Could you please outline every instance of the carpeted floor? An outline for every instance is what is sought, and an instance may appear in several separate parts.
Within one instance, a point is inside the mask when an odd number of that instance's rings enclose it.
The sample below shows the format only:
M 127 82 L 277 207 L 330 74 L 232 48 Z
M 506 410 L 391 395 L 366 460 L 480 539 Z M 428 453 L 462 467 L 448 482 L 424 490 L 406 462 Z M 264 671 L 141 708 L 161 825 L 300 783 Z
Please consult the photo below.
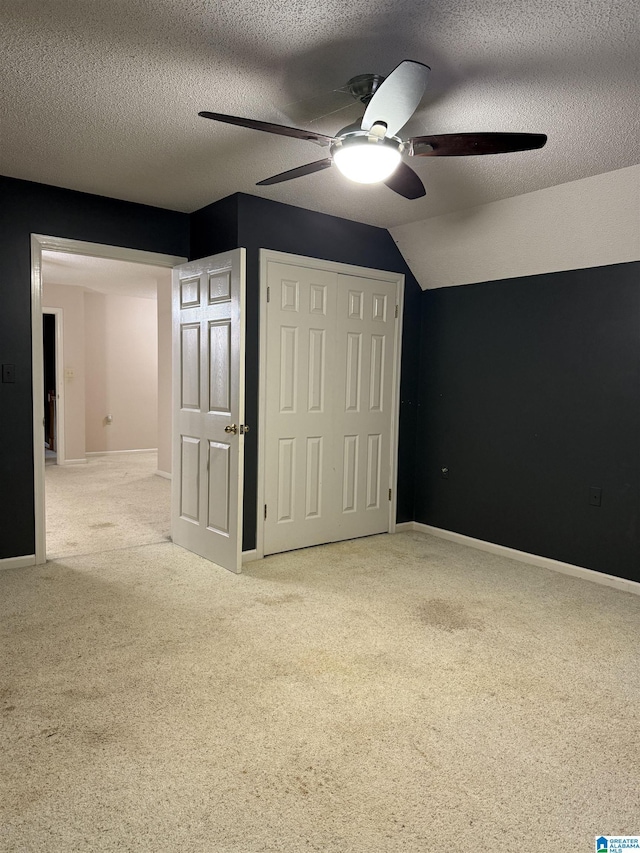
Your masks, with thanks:
M 45 472 L 46 513 L 46 554 L 49 559 L 169 540 L 170 526 L 170 481 L 156 475 L 158 453 L 150 451 L 87 457 L 87 464 L 66 466 L 46 465 Z
M 593 851 L 595 835 L 640 832 L 640 597 L 516 562 L 417 533 L 402 533 L 292 552 L 249 564 L 237 577 L 167 542 L 58 559 L 41 567 L 0 572 L 0 707 L 2 723 L 0 790 L 0 847 L 1 851 L 240 853 L 318 851 L 333 853 L 510 851 Z

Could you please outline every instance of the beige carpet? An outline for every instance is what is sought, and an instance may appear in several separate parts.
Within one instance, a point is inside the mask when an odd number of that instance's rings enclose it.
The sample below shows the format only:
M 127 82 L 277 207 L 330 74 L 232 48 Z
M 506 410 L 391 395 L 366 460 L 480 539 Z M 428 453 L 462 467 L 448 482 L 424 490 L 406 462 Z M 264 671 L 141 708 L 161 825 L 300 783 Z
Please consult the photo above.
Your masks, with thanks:
M 447 851 L 593 851 L 596 834 L 640 833 L 639 761 L 640 757 L 640 598 L 416 533 L 402 533 L 292 552 L 247 565 L 243 576 L 232 575 L 169 543 L 68 558 L 41 567 L 0 572 L 0 705 L 2 720 L 0 791 L 0 849 L 4 851 L 122 851 L 200 853 Z
M 48 559 L 95 552 L 168 540 L 170 531 L 170 481 L 155 474 L 157 467 L 157 453 L 152 451 L 87 457 L 87 464 L 65 466 L 49 465 L 45 466 L 46 540 L 46 552 Z

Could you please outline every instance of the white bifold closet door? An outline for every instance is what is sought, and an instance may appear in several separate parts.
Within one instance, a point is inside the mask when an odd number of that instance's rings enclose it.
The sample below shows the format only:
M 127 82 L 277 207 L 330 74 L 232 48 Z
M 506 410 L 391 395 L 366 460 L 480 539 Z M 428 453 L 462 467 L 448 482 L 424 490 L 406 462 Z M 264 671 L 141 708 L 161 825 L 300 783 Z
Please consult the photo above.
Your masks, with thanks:
M 244 435 L 244 327 L 245 250 L 238 250 L 198 260 L 175 268 L 173 272 L 173 390 L 172 537 L 174 542 L 231 571 L 240 572 L 242 563 L 242 518 Z
M 389 526 L 392 396 L 396 321 L 396 283 L 289 264 L 269 262 L 268 271 L 265 463 L 265 496 L 264 549 L 266 554 L 388 531 Z

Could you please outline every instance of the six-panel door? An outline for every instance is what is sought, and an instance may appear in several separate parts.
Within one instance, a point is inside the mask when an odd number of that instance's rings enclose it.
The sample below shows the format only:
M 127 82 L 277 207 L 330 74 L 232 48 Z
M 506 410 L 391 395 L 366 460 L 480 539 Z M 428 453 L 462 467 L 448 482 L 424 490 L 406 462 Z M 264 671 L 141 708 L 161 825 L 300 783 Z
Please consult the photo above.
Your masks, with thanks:
M 243 462 L 244 370 L 244 250 L 239 250 L 203 259 L 175 268 L 173 275 L 173 390 L 172 538 L 175 543 L 235 572 L 241 571 L 242 493 Z
M 265 466 L 265 490 L 266 514 L 264 530 L 265 554 L 386 531 L 389 526 L 389 491 L 392 381 L 396 326 L 396 283 L 289 264 L 270 262 L 268 268 L 267 340 Z

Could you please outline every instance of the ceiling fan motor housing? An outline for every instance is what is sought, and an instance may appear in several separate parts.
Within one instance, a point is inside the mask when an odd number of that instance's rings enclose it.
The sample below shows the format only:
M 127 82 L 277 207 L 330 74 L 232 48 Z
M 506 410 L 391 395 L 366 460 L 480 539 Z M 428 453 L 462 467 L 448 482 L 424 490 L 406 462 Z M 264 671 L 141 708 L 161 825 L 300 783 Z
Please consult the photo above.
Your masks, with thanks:
M 356 100 L 360 100 L 363 104 L 367 105 L 377 90 L 384 81 L 385 77 L 378 74 L 363 74 L 351 78 L 347 83 L 345 88 Z

